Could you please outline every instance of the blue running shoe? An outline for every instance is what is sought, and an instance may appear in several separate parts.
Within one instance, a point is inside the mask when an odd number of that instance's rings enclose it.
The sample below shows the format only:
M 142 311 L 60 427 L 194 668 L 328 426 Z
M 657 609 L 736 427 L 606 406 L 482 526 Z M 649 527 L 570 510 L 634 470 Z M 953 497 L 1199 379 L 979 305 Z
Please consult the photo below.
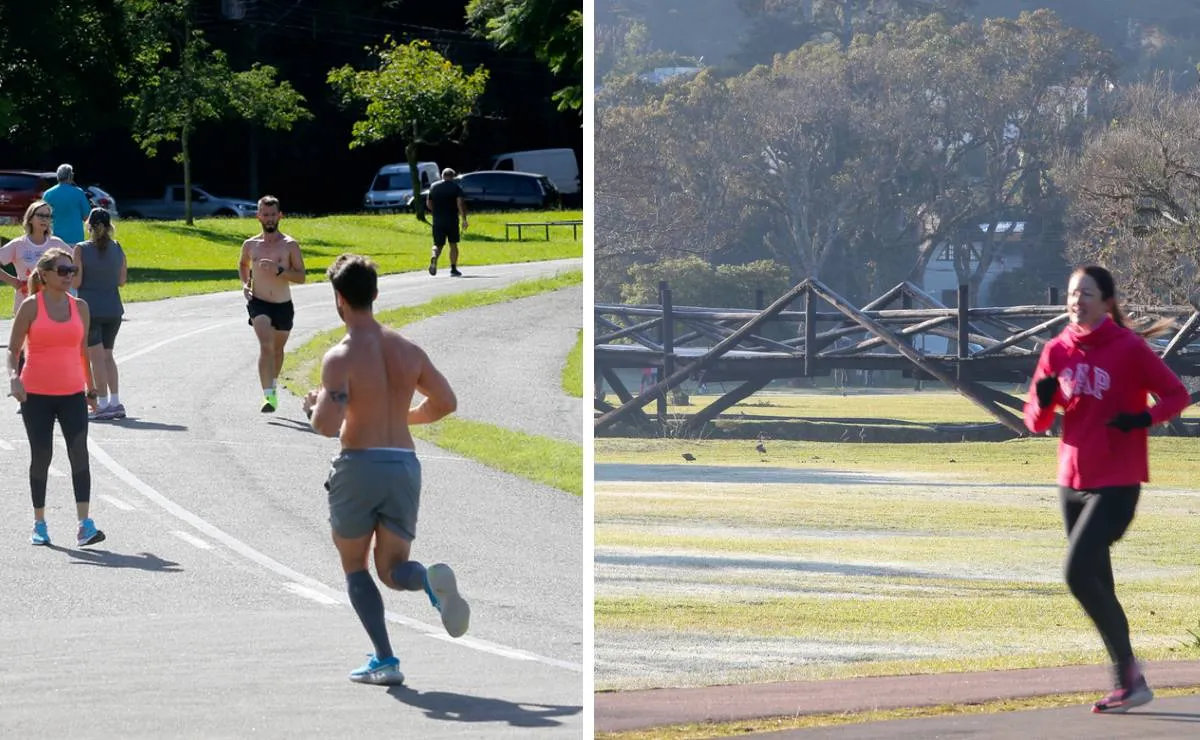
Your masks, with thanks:
M 399 667 L 399 660 L 395 657 L 380 660 L 372 654 L 368 662 L 348 675 L 350 680 L 357 683 L 394 686 L 403 684 L 404 676 Z
M 433 606 L 440 612 L 442 622 L 449 635 L 456 638 L 461 636 L 468 631 L 470 616 L 470 607 L 458 592 L 455 574 L 449 565 L 439 563 L 431 566 L 426 570 L 425 589 Z
M 44 521 L 35 521 L 34 527 L 31 537 L 31 544 L 39 546 L 49 545 L 51 543 L 46 522 Z
M 101 530 L 97 529 L 92 519 L 88 518 L 80 522 L 77 538 L 77 544 L 81 547 L 96 544 L 106 539 L 105 535 Z

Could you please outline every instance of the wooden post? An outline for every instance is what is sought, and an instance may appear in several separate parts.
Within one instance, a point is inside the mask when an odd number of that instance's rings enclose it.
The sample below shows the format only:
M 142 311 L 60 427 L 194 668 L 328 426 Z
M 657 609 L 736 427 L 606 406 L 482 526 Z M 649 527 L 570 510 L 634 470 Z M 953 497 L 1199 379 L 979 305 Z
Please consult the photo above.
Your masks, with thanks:
M 817 296 L 810 288 L 805 295 L 805 311 L 804 346 L 805 350 L 804 357 L 804 375 L 808 378 L 814 377 L 816 373 L 816 306 Z
M 669 365 L 673 347 L 673 329 L 671 292 L 667 281 L 659 281 L 659 299 L 662 309 L 662 321 L 660 325 L 660 342 L 662 346 L 663 360 L 663 366 L 657 379 L 660 384 L 665 377 L 669 377 L 673 372 L 673 367 Z M 665 388 L 657 399 L 657 416 L 660 424 L 665 425 L 667 418 L 667 391 Z
M 885 327 L 855 308 L 843 298 L 826 286 L 813 281 L 811 289 L 844 314 L 877 336 L 884 338 L 887 344 L 892 347 L 921 370 L 967 396 L 971 400 L 986 410 L 1018 436 L 1024 436 L 1028 434 L 1021 419 L 1002 408 L 994 402 L 973 393 L 971 389 L 962 385 L 953 375 L 943 370 L 938 364 L 930 362 Z
M 957 378 L 961 381 L 965 379 L 966 373 L 966 367 L 963 361 L 969 357 L 969 284 L 963 283 L 958 286 L 957 323 L 957 356 L 959 361 L 956 366 Z
M 601 430 L 615 423 L 625 416 L 635 412 L 643 407 L 660 392 L 664 392 L 680 384 L 690 376 L 698 373 L 713 363 L 735 346 L 746 336 L 752 334 L 757 328 L 777 315 L 810 286 L 811 278 L 806 280 L 789 290 L 761 312 L 728 337 L 711 348 L 700 358 L 656 384 L 654 388 L 648 390 L 611 412 L 603 414 L 594 421 L 594 430 Z
M 763 310 L 764 306 L 764 290 L 760 288 L 755 290 L 755 310 L 759 311 Z
M 1058 287 L 1050 284 L 1047 288 L 1047 305 L 1057 305 L 1059 301 L 1058 296 Z

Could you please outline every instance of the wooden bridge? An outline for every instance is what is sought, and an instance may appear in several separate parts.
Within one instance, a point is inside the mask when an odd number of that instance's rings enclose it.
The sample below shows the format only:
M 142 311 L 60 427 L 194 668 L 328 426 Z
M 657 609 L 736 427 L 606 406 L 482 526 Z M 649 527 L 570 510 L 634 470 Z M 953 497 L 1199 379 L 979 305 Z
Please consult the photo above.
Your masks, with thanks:
M 901 370 L 912 377 L 939 380 L 970 399 L 1019 437 L 1029 434 L 1019 415 L 1023 402 L 983 384 L 987 382 L 1023 383 L 1030 380 L 1043 346 L 1069 322 L 1063 305 L 969 308 L 967 286 L 960 286 L 957 307 L 946 306 L 910 282 L 901 283 L 859 309 L 819 281 L 808 278 L 762 309 L 729 309 L 673 306 L 669 286 L 661 282 L 659 305 L 595 305 L 595 364 L 597 382 L 602 378 L 613 390 L 622 404 L 614 407 L 597 398 L 594 428 L 598 433 L 624 420 L 654 433 L 666 424 L 666 395 L 689 379 L 711 382 L 739 382 L 738 386 L 690 417 L 680 431 L 695 435 L 725 410 L 776 380 L 827 375 L 834 370 Z M 1200 376 L 1200 347 L 1188 348 L 1200 325 L 1200 309 L 1190 306 L 1125 306 L 1126 313 L 1139 319 L 1171 319 L 1175 333 L 1155 345 L 1163 359 L 1180 377 Z M 661 380 L 634 396 L 614 372 L 620 368 L 657 368 Z M 947 353 L 926 353 L 916 339 L 925 336 L 945 337 Z M 656 401 L 657 416 L 648 416 L 642 408 Z M 800 301 L 802 310 L 788 310 Z

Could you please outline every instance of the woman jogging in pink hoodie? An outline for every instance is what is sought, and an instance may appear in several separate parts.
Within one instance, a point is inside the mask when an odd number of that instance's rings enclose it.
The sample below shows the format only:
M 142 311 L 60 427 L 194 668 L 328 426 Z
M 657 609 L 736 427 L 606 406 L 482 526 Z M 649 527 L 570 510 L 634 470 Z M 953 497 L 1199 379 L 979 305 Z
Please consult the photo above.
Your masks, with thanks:
M 1035 433 L 1045 432 L 1053 423 L 1057 406 L 1063 409 L 1062 434 L 1058 452 L 1058 478 L 1061 505 L 1069 540 L 1064 576 L 1070 589 L 1100 633 L 1116 671 L 1116 690 L 1093 705 L 1093 713 L 1119 713 L 1150 702 L 1154 697 L 1133 655 L 1126 616 L 1116 596 L 1109 548 L 1120 539 L 1133 519 L 1142 481 L 1148 481 L 1148 428 L 1178 415 L 1190 402 L 1186 388 L 1139 334 L 1129 328 L 1116 302 L 1114 279 L 1107 269 L 1094 265 L 1077 268 L 1069 280 L 1067 306 L 1071 323 L 1043 349 L 1024 410 L 1026 426 Z M 1156 394 L 1159 402 L 1148 408 L 1147 393 Z

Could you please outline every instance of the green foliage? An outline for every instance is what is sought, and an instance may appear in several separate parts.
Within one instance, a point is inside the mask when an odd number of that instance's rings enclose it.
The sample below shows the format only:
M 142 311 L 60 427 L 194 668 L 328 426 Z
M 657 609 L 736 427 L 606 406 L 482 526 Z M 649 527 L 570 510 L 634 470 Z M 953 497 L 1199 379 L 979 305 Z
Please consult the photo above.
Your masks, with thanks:
M 435 144 L 445 140 L 454 141 L 463 133 L 488 80 L 489 72 L 481 67 L 467 75 L 461 66 L 453 64 L 423 40 L 400 45 L 387 36 L 383 44 L 370 50 L 379 60 L 379 68 L 372 70 L 355 70 L 348 65 L 330 71 L 326 79 L 339 95 L 344 105 L 366 101 L 365 117 L 353 125 L 351 147 L 356 147 L 398 136 L 411 143 Z
M 786 269 L 771 260 L 761 260 L 746 264 L 713 266 L 699 257 L 687 256 L 680 258 L 666 258 L 650 264 L 639 264 L 628 268 L 629 282 L 621 286 L 622 301 L 632 304 L 658 304 L 659 281 L 667 281 L 675 305 L 685 305 L 711 307 L 754 308 L 756 290 L 763 289 L 764 301 L 768 304 L 792 286 Z
M 238 115 L 249 122 L 274 131 L 290 131 L 296 122 L 313 119 L 312 115 L 305 106 L 305 98 L 293 88 L 289 82 L 276 80 L 276 67 L 255 62 L 251 69 L 236 73 L 232 76 L 231 87 L 233 107 Z
M 492 41 L 498 48 L 531 51 L 561 79 L 567 80 L 569 84 L 553 95 L 561 110 L 580 110 L 582 106 L 583 28 L 582 11 L 578 0 L 470 0 L 466 10 L 468 24 L 478 34 Z

